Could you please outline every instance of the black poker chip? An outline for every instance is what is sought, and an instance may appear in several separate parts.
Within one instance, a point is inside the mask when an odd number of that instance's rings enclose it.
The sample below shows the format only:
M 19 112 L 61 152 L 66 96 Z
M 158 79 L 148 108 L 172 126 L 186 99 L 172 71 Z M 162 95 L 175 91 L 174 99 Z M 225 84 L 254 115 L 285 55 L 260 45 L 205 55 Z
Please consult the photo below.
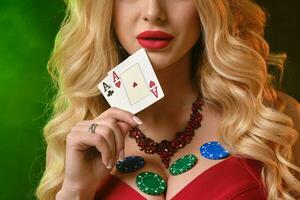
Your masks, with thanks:
M 135 171 L 143 167 L 145 162 L 144 163 L 144 158 L 137 156 L 129 156 L 124 159 L 124 160 L 116 162 L 116 168 L 119 172 L 124 173 L 130 173 Z

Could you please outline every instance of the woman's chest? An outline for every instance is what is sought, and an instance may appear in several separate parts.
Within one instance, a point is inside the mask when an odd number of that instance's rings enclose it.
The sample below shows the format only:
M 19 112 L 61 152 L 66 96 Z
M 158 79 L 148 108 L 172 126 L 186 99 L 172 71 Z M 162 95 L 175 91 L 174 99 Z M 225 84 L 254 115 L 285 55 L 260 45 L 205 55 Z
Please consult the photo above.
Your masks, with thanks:
M 130 139 L 126 140 L 125 146 L 130 147 L 125 149 L 126 156 L 138 156 L 144 158 L 144 166 L 136 171 L 129 173 L 123 173 L 119 172 L 116 168 L 112 171 L 112 175 L 117 178 L 121 181 L 126 184 L 133 189 L 138 193 L 147 199 L 171 199 L 180 191 L 192 184 L 192 181 L 198 177 L 204 172 L 215 165 L 224 160 L 212 160 L 202 157 L 199 150 L 202 143 L 208 142 L 216 139 L 215 136 L 209 136 L 196 136 L 192 142 L 181 149 L 172 157 L 171 156 L 170 167 L 176 161 L 180 158 L 188 155 L 192 155 L 197 159 L 193 160 L 186 159 L 184 165 L 177 166 L 177 172 L 181 170 L 186 171 L 186 172 L 175 175 L 171 173 L 170 168 L 166 168 L 157 154 L 146 154 L 138 148 L 134 140 Z M 148 172 L 156 174 L 162 178 L 166 185 L 166 190 L 159 195 L 150 195 L 145 193 L 138 184 L 139 184 L 138 177 L 145 172 Z M 187 168 L 188 164 L 191 166 Z
M 209 109 L 203 109 L 203 114 L 206 114 L 203 118 L 201 127 L 196 130 L 192 140 L 183 147 L 178 149 L 170 158 L 169 166 L 171 166 L 179 159 L 188 155 L 192 155 L 193 160 L 186 159 L 182 164 L 176 167 L 176 175 L 169 170 L 162 162 L 161 156 L 156 153 L 152 154 L 147 154 L 143 151 L 141 151 L 134 138 L 125 137 L 125 156 L 138 156 L 144 158 L 144 164 L 142 168 L 130 173 L 120 173 L 116 168 L 112 171 L 112 175 L 128 185 L 130 187 L 147 199 L 171 199 L 180 191 L 192 184 L 192 181 L 198 177 L 204 172 L 225 159 L 215 160 L 207 159 L 200 155 L 200 147 L 204 144 L 211 141 L 218 141 L 218 137 L 217 135 L 219 124 L 219 118 L 207 110 Z M 139 176 L 145 172 L 149 172 L 157 174 L 165 183 L 166 189 L 162 194 L 153 196 L 145 193 L 139 186 Z

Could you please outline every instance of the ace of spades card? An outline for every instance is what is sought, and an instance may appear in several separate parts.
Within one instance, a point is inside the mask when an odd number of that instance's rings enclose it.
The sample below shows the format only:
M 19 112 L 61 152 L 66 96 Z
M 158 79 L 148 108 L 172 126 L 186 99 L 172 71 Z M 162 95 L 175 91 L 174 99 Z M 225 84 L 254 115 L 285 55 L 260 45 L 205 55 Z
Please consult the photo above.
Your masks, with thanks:
M 120 97 L 116 96 L 116 95 L 113 88 L 112 87 L 108 76 L 107 76 L 98 84 L 98 88 L 101 92 L 111 107 L 116 107 L 115 104 L 115 99 L 117 99 Z
M 164 97 L 164 94 L 153 69 L 149 59 L 144 49 L 140 49 L 110 71 L 108 73 L 108 79 L 110 84 L 110 88 L 113 93 L 112 101 L 111 106 L 126 110 L 134 114 L 149 106 Z

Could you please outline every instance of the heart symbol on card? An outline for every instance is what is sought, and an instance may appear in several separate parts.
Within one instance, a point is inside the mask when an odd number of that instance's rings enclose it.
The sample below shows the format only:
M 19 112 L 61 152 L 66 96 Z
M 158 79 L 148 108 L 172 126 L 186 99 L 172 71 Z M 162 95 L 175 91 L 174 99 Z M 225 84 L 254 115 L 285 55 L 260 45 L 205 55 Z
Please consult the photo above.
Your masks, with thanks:
M 138 85 L 135 81 L 133 84 L 133 87 L 136 87 Z
M 151 88 L 155 86 L 156 85 L 154 81 L 150 81 L 149 86 Z
M 119 88 L 120 88 L 121 82 L 119 81 L 115 83 L 115 86 Z

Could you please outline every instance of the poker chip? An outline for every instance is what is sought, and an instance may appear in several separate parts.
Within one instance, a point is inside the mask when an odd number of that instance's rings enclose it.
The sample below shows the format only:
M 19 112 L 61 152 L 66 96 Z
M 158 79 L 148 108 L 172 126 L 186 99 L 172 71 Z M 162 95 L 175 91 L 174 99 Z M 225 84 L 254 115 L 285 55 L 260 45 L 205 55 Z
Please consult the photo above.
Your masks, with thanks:
M 143 192 L 147 194 L 153 195 L 157 195 L 163 193 L 166 189 L 166 183 L 161 176 L 155 173 L 151 172 L 141 172 L 136 178 L 136 184 L 139 189 Z
M 208 159 L 215 160 L 223 159 L 229 156 L 230 155 L 228 151 L 222 147 L 221 143 L 214 141 L 203 144 L 200 148 L 200 152 L 202 156 Z
M 124 159 L 124 160 L 116 162 L 116 168 L 119 172 L 124 173 L 128 173 L 133 172 L 143 167 L 144 165 L 144 159 L 142 157 L 136 156 L 129 156 Z
M 170 173 L 174 176 L 184 173 L 194 167 L 197 162 L 197 160 L 196 156 L 192 154 L 189 154 L 182 157 L 177 160 L 171 165 L 169 169 Z

